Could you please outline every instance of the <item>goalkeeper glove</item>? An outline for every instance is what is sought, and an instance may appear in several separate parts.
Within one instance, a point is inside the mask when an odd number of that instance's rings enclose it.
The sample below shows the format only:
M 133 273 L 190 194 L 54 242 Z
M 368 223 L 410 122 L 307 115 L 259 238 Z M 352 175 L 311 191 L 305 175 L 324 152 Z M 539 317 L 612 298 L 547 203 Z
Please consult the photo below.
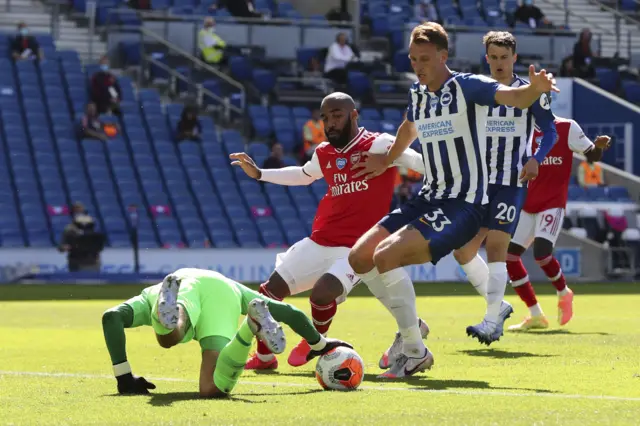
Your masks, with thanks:
M 149 389 L 154 389 L 157 387 L 152 383 L 147 381 L 144 377 L 140 377 L 132 375 L 132 373 L 126 373 L 126 374 L 116 377 L 117 381 L 117 389 L 120 394 L 149 394 Z

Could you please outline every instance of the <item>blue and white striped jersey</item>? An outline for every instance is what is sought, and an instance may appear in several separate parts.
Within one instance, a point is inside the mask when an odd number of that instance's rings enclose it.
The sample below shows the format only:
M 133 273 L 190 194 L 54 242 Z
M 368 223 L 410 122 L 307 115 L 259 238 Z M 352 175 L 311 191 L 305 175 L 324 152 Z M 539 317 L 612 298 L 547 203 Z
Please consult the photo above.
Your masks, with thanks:
M 544 155 L 538 160 L 541 164 L 555 140 L 555 131 L 554 118 L 550 108 L 549 96 L 545 94 L 529 108 L 521 109 L 501 105 L 488 108 L 488 114 L 486 132 L 487 156 L 486 160 L 489 174 L 489 183 L 510 186 L 522 187 L 527 185 L 520 182 L 519 175 L 525 163 L 532 155 L 532 141 L 535 125 L 545 129 L 544 133 L 549 137 L 541 144 Z M 514 74 L 511 87 L 519 87 L 530 83 Z
M 422 149 L 426 172 L 423 187 L 420 194 L 427 199 L 459 199 L 476 204 L 488 204 L 487 190 L 488 180 L 486 161 L 486 123 L 488 110 L 487 106 L 495 106 L 495 94 L 500 85 L 497 81 L 480 75 L 454 72 L 437 92 L 429 92 L 427 87 L 415 82 L 409 92 L 409 104 L 407 110 L 407 120 L 414 122 Z

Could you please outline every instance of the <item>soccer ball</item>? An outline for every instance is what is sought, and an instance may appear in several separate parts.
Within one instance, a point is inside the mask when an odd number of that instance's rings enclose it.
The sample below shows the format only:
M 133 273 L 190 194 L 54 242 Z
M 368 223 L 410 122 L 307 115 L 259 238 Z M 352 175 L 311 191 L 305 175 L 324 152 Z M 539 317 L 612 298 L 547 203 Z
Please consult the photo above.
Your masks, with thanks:
M 316 367 L 316 378 L 321 386 L 326 390 L 356 390 L 362 381 L 364 374 L 364 365 L 362 360 L 358 354 L 352 349 L 344 347 L 339 347 L 330 351 L 319 358 Z

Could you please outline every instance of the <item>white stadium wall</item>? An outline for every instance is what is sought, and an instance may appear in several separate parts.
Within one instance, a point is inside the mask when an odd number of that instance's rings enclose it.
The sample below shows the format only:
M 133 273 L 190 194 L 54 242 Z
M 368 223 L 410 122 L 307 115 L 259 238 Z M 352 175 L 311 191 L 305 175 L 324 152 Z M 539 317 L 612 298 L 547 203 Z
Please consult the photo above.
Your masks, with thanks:
M 149 249 L 140 251 L 140 273 L 168 273 L 183 267 L 193 267 L 216 270 L 237 281 L 249 283 L 265 282 L 273 270 L 276 256 L 281 250 L 275 249 L 185 249 L 181 250 Z M 54 249 L 24 248 L 26 249 L 0 249 L 0 282 L 8 282 L 20 276 L 31 273 L 46 273 L 67 272 L 66 256 Z M 407 268 L 412 279 L 416 282 L 445 281 L 459 281 L 464 279 L 464 273 L 450 254 L 435 266 L 431 264 L 415 265 Z M 134 269 L 133 251 L 129 249 L 106 249 L 102 254 L 102 273 L 132 273 Z

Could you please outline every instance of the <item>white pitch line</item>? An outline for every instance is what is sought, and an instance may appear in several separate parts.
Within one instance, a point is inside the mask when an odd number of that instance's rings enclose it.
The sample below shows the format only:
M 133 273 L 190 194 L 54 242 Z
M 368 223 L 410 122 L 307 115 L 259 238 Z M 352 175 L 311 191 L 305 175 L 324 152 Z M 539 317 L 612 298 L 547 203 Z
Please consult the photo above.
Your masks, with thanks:
M 627 402 L 640 402 L 640 397 L 626 397 L 603 395 L 559 394 L 549 393 L 525 393 L 498 391 L 485 391 L 463 390 L 441 389 L 431 389 L 409 388 L 385 386 L 370 386 L 364 385 L 358 388 L 364 390 L 402 392 L 418 392 L 438 394 L 449 394 L 465 396 L 491 396 L 514 397 L 537 397 L 546 398 L 569 399 L 603 400 Z M 50 372 L 6 371 L 0 370 L 0 375 L 19 376 L 60 377 L 75 378 L 98 379 L 106 379 L 113 380 L 114 376 L 76 373 Z M 292 383 L 249 381 L 239 381 L 240 384 L 247 385 L 275 387 L 306 388 L 314 389 L 318 387 L 317 385 Z M 196 383 L 192 380 L 173 378 L 149 377 L 150 381 L 178 382 L 189 383 Z

